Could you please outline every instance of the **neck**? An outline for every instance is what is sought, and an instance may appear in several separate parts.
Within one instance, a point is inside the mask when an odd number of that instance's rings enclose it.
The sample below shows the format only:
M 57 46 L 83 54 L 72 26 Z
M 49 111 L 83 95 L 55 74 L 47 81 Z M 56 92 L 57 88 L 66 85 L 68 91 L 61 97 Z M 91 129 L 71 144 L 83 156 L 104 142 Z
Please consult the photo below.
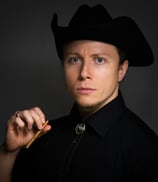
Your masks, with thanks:
M 86 107 L 82 108 L 84 107 L 77 107 L 79 108 L 79 112 L 81 117 L 83 120 L 87 118 L 96 112 L 97 110 L 93 108 L 88 107 L 84 108 Z
M 118 93 L 112 97 L 110 98 L 112 99 L 102 101 L 102 102 L 97 103 L 93 105 L 85 106 L 78 105 L 78 109 L 80 113 L 81 118 L 84 119 L 88 118 L 90 116 L 99 110 L 110 102 L 118 96 Z
M 88 106 L 85 107 L 81 106 L 78 105 L 78 108 L 81 118 L 84 120 L 95 113 L 105 105 L 107 104 L 102 105 L 98 104 L 94 105 Z

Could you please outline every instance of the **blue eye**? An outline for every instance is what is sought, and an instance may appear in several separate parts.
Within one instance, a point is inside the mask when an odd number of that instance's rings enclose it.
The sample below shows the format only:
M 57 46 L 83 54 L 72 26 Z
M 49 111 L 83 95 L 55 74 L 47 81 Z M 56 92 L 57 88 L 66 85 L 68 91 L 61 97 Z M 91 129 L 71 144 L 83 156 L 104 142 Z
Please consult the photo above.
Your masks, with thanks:
M 98 58 L 95 58 L 95 62 L 98 64 L 103 64 L 105 61 L 105 59 L 100 57 L 96 57 Z
M 69 63 L 75 64 L 80 62 L 82 60 L 78 57 L 70 57 L 68 60 Z

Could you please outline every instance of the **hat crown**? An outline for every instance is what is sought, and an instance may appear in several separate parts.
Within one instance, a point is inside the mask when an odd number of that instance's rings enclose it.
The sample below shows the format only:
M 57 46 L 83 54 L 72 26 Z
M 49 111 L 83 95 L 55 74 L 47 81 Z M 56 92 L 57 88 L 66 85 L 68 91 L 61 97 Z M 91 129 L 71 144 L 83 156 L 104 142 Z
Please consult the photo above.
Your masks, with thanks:
M 87 40 L 98 41 L 111 44 L 122 49 L 126 52 L 127 59 L 129 60 L 129 66 L 147 66 L 153 63 L 153 54 L 151 48 L 143 34 L 134 20 L 129 17 L 124 16 L 118 17 L 113 19 L 107 11 L 101 4 L 92 7 L 85 5 L 81 5 L 72 18 L 69 23 L 67 27 L 59 26 L 58 23 L 57 14 L 54 14 L 51 26 L 54 34 L 57 51 L 60 58 L 63 59 L 63 48 L 66 43 L 77 40 Z
M 113 19 L 112 18 L 105 8 L 100 4 L 97 5 L 93 7 L 91 7 L 87 5 L 81 5 L 72 18 L 68 26 L 70 27 L 85 26 L 94 26 L 104 24 L 109 21 Z

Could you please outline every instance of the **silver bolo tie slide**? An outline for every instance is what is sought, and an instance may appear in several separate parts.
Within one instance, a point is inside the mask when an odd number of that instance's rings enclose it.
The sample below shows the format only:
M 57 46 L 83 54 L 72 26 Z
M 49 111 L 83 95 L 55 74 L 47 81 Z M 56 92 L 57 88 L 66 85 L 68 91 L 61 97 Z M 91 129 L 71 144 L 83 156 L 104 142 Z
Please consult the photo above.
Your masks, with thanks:
M 85 131 L 86 127 L 85 123 L 78 123 L 75 128 L 75 131 L 77 135 L 79 135 L 83 133 Z

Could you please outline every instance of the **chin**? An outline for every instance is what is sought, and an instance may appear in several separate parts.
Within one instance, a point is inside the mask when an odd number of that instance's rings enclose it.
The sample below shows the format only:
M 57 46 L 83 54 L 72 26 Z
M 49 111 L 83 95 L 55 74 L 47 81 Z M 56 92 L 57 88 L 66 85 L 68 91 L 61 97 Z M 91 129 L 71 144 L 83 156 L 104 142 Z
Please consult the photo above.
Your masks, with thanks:
M 101 103 L 99 102 L 94 102 L 90 101 L 92 102 L 88 101 L 90 102 L 86 101 L 88 102 L 82 102 L 84 101 L 80 102 L 82 101 L 78 102 L 80 101 L 76 102 L 78 106 L 84 110 L 94 110 L 98 108 L 99 106 L 100 108 Z
M 92 99 L 84 99 L 80 100 L 82 99 L 76 100 L 76 102 L 79 107 L 80 108 L 84 110 L 91 111 L 89 110 L 96 111 L 98 110 L 107 104 L 110 100 L 106 99 L 99 100 L 95 100 L 91 98 Z
M 84 99 L 82 100 L 76 100 L 77 105 L 79 105 L 79 107 L 84 107 L 82 108 L 86 107 L 84 108 L 93 107 L 91 106 L 96 105 L 96 102 L 92 102 L 92 99 Z

